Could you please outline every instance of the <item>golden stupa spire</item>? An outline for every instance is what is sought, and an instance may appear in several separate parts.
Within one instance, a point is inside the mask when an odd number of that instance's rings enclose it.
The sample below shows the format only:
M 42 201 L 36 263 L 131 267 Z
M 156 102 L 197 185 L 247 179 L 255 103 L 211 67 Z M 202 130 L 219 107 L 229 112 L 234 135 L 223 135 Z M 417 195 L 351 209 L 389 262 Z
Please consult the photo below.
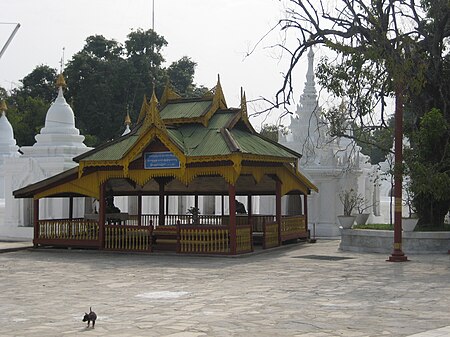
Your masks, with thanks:
M 123 133 L 122 132 L 122 136 L 126 135 L 131 132 L 130 128 L 131 122 L 132 124 L 128 109 L 128 104 L 127 106 L 127 111 L 126 116 L 124 121 L 125 129 Z
M 64 87 L 62 88 L 66 87 L 66 83 L 64 77 L 62 73 L 60 73 L 57 78 L 56 83 L 57 87 L 59 88 L 60 87 Z
M 64 57 L 65 47 L 63 47 L 61 60 L 60 61 L 60 72 L 58 76 L 56 81 L 56 85 L 58 88 L 61 87 L 65 88 L 66 87 L 66 83 L 63 75 L 64 61 Z
M 124 123 L 125 125 L 130 126 L 132 122 L 131 123 L 131 119 L 128 110 L 124 121 Z
M 5 112 L 8 108 L 6 103 L 5 100 L 1 100 L 0 105 L 0 110 L 1 112 Z

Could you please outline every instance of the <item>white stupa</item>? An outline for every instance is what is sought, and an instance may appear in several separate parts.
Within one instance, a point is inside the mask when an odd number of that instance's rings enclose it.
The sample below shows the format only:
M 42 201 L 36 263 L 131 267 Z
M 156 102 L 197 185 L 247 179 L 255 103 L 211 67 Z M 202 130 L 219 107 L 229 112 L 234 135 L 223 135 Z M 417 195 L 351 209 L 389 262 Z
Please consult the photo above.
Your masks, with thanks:
M 89 150 L 83 142 L 85 137 L 81 135 L 79 131 L 75 126 L 75 117 L 72 109 L 65 99 L 63 93 L 63 89 L 65 85 L 64 75 L 60 74 L 57 81 L 58 91 L 58 96 L 52 104 L 47 112 L 45 122 L 45 126 L 41 129 L 40 133 L 35 136 L 36 142 L 33 146 L 27 146 L 20 148 L 25 157 L 62 157 L 67 159 L 67 161 L 72 162 L 72 158 Z
M 0 120 L 0 157 L 16 157 L 20 154 L 18 153 L 19 148 L 17 145 L 15 137 L 14 139 L 14 134 L 13 129 L 5 113 L 7 109 L 6 104 L 3 100 L 0 106 L 1 115 Z
M 46 116 L 45 125 L 35 137 L 36 141 L 34 145 L 21 147 L 22 156 L 8 159 L 4 165 L 5 187 L 5 213 L 3 226 L 0 222 L 0 238 L 32 238 L 32 201 L 28 199 L 14 199 L 11 191 L 13 191 L 67 170 L 76 166 L 73 158 L 91 149 L 83 143 L 85 137 L 81 135 L 75 124 L 75 118 L 73 110 L 66 101 L 63 94 L 65 82 L 61 73 L 57 81 L 58 93 L 57 97 L 48 110 Z M 68 201 L 60 198 L 47 198 L 40 203 L 40 219 L 66 218 L 69 212 L 69 206 Z M 74 216 L 83 217 L 85 210 L 85 198 L 75 198 L 73 212 Z M 13 142 L 8 140 L 11 147 Z M 12 130 L 8 129 L 9 135 Z
M 299 102 L 295 116 L 291 118 L 289 132 L 286 136 L 280 135 L 280 143 L 298 152 L 303 155 L 299 164 L 306 175 L 312 180 L 319 190 L 318 194 L 314 192 L 308 199 L 309 224 L 311 229 L 315 229 L 315 235 L 325 237 L 334 237 L 340 235 L 337 219 L 338 215 L 342 214 L 342 205 L 339 199 L 339 193 L 345 190 L 353 189 L 365 197 L 368 206 L 373 204 L 374 182 L 374 170 L 368 161 L 368 157 L 360 153 L 360 148 L 349 139 L 345 138 L 330 138 L 328 126 L 319 107 L 314 77 L 314 53 L 311 48 L 308 53 L 308 68 L 304 90 Z M 373 212 L 372 207 L 368 207 L 367 212 Z M 340 109 L 345 109 L 345 104 L 341 104 Z
M 0 199 L 5 199 L 4 178 L 4 171 L 3 167 L 5 160 L 8 160 L 8 158 L 19 157 L 19 148 L 17 145 L 12 126 L 6 116 L 6 112 L 7 108 L 6 104 L 3 100 L 0 105 L 1 116 L 0 119 Z M 0 200 L 0 209 L 3 203 L 4 206 L 4 200 Z

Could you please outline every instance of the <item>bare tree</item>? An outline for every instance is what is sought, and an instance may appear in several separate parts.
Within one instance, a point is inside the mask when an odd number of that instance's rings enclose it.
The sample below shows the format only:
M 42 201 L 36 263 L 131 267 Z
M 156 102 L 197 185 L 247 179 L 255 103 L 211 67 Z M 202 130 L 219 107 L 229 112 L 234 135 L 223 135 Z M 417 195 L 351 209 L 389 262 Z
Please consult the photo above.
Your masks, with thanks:
M 339 115 L 340 109 L 332 109 L 325 113 L 335 136 L 349 136 L 345 129 L 350 119 L 353 128 L 360 128 L 361 132 L 387 127 L 388 115 L 386 109 L 386 98 L 395 96 L 395 124 L 396 134 L 394 175 L 395 181 L 396 210 L 401 208 L 402 164 L 402 139 L 403 108 L 405 104 L 411 107 L 415 105 L 420 109 L 412 108 L 407 111 L 413 112 L 409 129 L 413 129 L 418 126 L 418 117 L 422 116 L 430 109 L 437 106 L 448 116 L 449 84 L 442 70 L 448 59 L 446 51 L 450 34 L 450 1 L 444 0 L 286 0 L 286 17 L 279 21 L 278 28 L 285 33 L 286 38 L 276 46 L 289 56 L 289 65 L 284 74 L 282 84 L 275 96 L 275 100 L 270 108 L 286 107 L 291 104 L 293 93 L 293 72 L 303 55 L 313 46 L 323 46 L 329 49 L 334 59 L 323 58 L 319 63 L 316 73 L 320 85 L 337 97 L 344 97 L 349 103 L 344 115 Z M 394 259 L 404 260 L 401 250 L 401 228 L 399 224 L 401 213 L 396 211 L 395 220 L 394 247 L 400 247 L 399 251 L 393 253 Z M 291 34 L 297 41 L 293 46 L 289 43 Z

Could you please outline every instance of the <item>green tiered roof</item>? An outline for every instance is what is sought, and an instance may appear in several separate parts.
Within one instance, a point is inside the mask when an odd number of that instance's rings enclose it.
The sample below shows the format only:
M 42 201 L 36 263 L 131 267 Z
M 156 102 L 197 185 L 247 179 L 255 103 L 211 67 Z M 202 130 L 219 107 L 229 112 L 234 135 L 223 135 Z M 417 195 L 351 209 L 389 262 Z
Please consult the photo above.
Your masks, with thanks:
M 139 122 L 133 130 L 128 134 L 75 158 L 76 162 L 106 161 L 118 161 L 125 158 L 127 154 L 149 130 L 156 128 L 166 135 L 169 141 L 175 146 L 187 157 L 226 157 L 235 153 L 254 156 L 264 161 L 264 157 L 276 158 L 280 161 L 285 162 L 296 163 L 301 155 L 277 143 L 263 137 L 256 132 L 249 123 L 246 113 L 245 99 L 239 109 L 227 109 L 219 81 L 213 93 L 209 93 L 204 97 L 193 99 L 183 99 L 172 93 L 165 92 L 161 103 L 158 103 L 154 94 L 149 102 L 145 99 Z M 166 87 L 166 91 L 171 89 Z M 152 112 L 152 103 L 154 107 Z

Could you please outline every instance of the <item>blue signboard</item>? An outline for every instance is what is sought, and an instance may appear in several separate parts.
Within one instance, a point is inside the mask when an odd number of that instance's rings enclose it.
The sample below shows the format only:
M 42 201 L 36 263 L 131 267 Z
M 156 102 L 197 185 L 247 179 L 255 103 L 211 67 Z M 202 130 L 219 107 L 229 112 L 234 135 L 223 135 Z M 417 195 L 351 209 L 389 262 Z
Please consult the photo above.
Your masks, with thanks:
M 144 154 L 144 169 L 151 169 L 172 168 L 180 168 L 180 162 L 178 158 L 174 154 L 170 152 L 148 152 Z

